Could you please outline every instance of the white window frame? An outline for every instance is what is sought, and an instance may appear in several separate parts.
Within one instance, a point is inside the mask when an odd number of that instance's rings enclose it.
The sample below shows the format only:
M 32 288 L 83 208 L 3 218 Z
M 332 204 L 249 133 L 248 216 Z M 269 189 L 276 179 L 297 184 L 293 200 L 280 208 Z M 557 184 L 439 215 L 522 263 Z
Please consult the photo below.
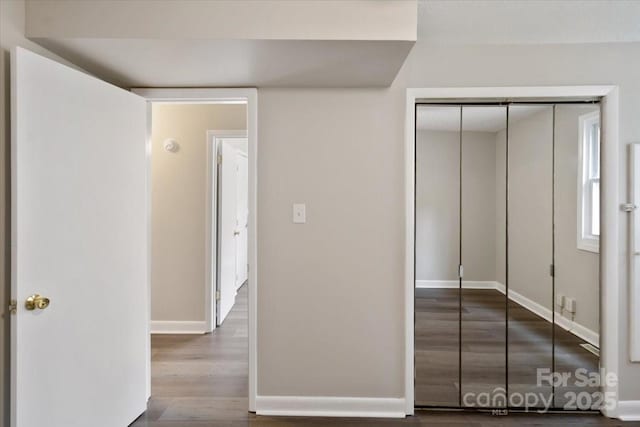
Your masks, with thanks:
M 595 123 L 600 124 L 600 111 L 595 111 L 590 113 L 579 116 L 579 136 L 578 140 L 579 148 L 578 164 L 577 213 L 577 248 L 581 250 L 597 253 L 599 253 L 599 235 L 595 235 L 591 233 L 593 196 L 592 187 L 593 182 L 600 182 L 600 178 L 591 178 L 590 173 L 591 154 L 590 145 L 590 130 Z

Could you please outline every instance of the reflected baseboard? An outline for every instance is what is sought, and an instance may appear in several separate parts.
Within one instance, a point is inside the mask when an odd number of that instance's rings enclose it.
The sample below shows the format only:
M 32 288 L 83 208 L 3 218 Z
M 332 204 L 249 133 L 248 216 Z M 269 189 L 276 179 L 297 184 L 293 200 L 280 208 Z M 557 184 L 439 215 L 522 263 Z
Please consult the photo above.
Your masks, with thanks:
M 567 318 L 556 312 L 555 315 L 555 324 L 565 330 L 593 345 L 599 348 L 599 334 L 582 325 Z M 553 318 L 551 310 L 519 293 L 510 289 L 508 293 L 509 299 L 551 323 Z M 416 280 L 416 289 L 457 289 L 460 285 L 458 280 Z M 505 294 L 506 290 L 504 284 L 496 281 L 462 281 L 462 287 L 465 289 L 493 289 Z
M 459 287 L 459 280 L 416 280 L 416 288 L 424 288 L 447 289 L 455 289 Z M 498 282 L 492 281 L 462 281 L 463 288 L 472 289 L 497 289 Z

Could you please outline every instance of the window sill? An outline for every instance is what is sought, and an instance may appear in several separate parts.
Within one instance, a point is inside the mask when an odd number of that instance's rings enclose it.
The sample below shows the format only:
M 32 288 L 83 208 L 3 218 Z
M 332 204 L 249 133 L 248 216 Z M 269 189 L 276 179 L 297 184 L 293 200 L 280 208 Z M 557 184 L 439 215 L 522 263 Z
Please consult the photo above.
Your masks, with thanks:
M 582 239 L 578 240 L 577 245 L 578 250 L 586 251 L 594 253 L 599 253 L 599 240 L 597 239 Z

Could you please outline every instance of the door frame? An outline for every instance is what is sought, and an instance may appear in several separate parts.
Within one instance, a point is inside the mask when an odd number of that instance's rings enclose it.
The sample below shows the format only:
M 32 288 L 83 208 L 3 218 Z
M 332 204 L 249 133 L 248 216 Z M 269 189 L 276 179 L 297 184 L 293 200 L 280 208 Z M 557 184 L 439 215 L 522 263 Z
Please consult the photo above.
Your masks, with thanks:
M 408 88 L 406 94 L 404 149 L 405 189 L 405 273 L 405 413 L 412 416 L 415 411 L 414 327 L 415 305 L 414 297 L 415 281 L 415 142 L 415 105 L 417 101 L 432 102 L 476 99 L 487 101 L 514 101 L 560 99 L 601 98 L 602 114 L 601 166 L 603 179 L 601 217 L 603 235 L 600 244 L 600 282 L 601 290 L 600 307 L 601 367 L 610 372 L 618 374 L 620 337 L 618 327 L 619 300 L 620 286 L 618 269 L 620 260 L 619 247 L 619 192 L 620 186 L 618 173 L 619 155 L 619 98 L 617 86 L 545 86 L 539 87 L 473 87 L 451 88 Z M 618 384 L 602 386 L 603 392 L 611 392 L 619 404 Z M 620 416 L 619 405 L 613 410 L 601 410 L 605 416 L 616 417 Z
M 226 103 L 230 104 L 247 103 L 247 113 L 248 163 L 249 209 L 248 234 L 248 262 L 249 266 L 248 283 L 248 329 L 249 373 L 248 383 L 249 397 L 249 411 L 255 412 L 255 405 L 257 390 L 257 296 L 258 292 L 257 273 L 258 266 L 257 251 L 257 188 L 258 122 L 258 92 L 256 88 L 226 88 L 222 89 L 210 88 L 133 88 L 132 91 L 148 100 L 148 126 L 149 130 L 148 139 L 151 140 L 151 103 L 186 103 L 191 104 L 204 103 Z
M 218 164 L 216 159 L 220 152 L 221 139 L 228 138 L 248 138 L 248 130 L 207 130 L 206 136 L 207 154 L 205 197 L 206 203 L 205 213 L 206 217 L 205 228 L 206 237 L 205 250 L 206 263 L 205 280 L 205 326 L 207 332 L 212 332 L 217 326 L 217 306 L 215 302 L 215 293 L 218 287 L 218 273 L 217 266 L 219 262 L 218 239 L 218 188 Z

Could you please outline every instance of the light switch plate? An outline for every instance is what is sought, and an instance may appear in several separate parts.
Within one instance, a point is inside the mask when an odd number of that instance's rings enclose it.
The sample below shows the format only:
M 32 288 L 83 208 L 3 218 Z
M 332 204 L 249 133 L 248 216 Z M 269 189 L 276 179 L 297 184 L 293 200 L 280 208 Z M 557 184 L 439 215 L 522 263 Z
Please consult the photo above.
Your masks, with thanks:
M 293 204 L 293 223 L 301 224 L 306 223 L 306 205 L 304 204 Z

